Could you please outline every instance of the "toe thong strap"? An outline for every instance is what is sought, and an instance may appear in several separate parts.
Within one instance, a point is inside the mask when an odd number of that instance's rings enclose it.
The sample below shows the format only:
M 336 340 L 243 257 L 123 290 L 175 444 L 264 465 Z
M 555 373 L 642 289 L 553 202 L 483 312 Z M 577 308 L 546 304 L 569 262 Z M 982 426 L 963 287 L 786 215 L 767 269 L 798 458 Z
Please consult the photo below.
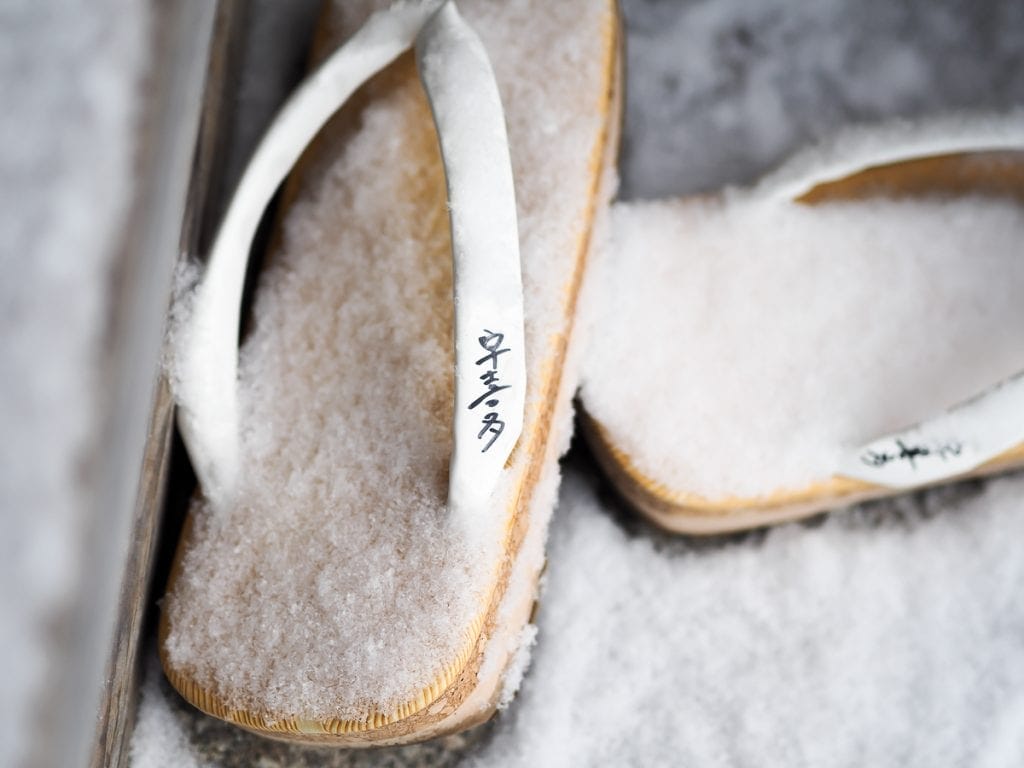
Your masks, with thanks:
M 514 188 L 506 129 L 496 82 L 481 41 L 459 17 L 453 4 L 447 4 L 427 23 L 417 42 L 417 62 L 434 118 L 445 168 L 454 264 L 455 338 L 456 363 L 453 449 L 449 482 L 449 505 L 456 514 L 468 513 L 486 503 L 521 432 L 525 398 L 525 368 L 522 285 Z
M 877 439 L 850 452 L 842 461 L 838 474 L 866 481 L 876 485 L 895 488 L 911 488 L 925 485 L 968 473 L 1024 442 L 1024 371 L 949 409 L 940 415 L 903 430 Z
M 364 26 L 300 85 L 275 118 L 249 162 L 218 231 L 203 274 L 176 332 L 171 380 L 178 407 L 178 423 L 204 493 L 216 511 L 230 505 L 239 479 L 238 340 L 242 289 L 252 238 L 270 198 L 318 130 L 362 84 L 415 44 L 422 79 L 431 105 L 443 156 L 452 231 L 454 271 L 456 394 L 449 500 L 455 510 L 475 511 L 490 495 L 522 428 L 525 388 L 525 366 L 522 293 L 514 188 L 503 112 L 492 70 L 482 44 L 449 1 L 400 2 L 370 17 Z

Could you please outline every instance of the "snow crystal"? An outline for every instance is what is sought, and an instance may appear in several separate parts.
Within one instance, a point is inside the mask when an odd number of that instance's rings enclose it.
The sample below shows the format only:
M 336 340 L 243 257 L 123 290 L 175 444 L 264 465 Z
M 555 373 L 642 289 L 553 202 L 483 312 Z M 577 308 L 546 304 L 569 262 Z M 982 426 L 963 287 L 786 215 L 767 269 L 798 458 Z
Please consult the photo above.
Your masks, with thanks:
M 199 768 L 204 764 L 190 743 L 173 710 L 163 686 L 157 656 L 153 654 L 147 657 L 138 709 L 130 746 L 132 768 Z

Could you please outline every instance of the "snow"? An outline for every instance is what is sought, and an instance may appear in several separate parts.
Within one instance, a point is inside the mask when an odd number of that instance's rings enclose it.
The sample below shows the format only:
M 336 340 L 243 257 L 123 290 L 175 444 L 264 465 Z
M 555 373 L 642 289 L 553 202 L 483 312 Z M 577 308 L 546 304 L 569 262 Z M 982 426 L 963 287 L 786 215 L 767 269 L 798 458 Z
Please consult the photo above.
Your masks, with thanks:
M 144 674 L 140 701 L 132 738 L 130 757 L 132 768 L 203 768 L 204 762 L 198 750 L 190 744 L 187 733 L 180 727 L 173 711 L 166 701 L 167 694 L 161 687 L 161 670 L 156 656 L 149 656 Z
M 518 646 L 514 653 L 512 662 L 506 670 L 498 705 L 498 709 L 505 709 L 513 702 L 531 662 L 532 650 L 536 642 L 537 628 L 535 624 L 528 624 L 523 629 L 518 640 Z

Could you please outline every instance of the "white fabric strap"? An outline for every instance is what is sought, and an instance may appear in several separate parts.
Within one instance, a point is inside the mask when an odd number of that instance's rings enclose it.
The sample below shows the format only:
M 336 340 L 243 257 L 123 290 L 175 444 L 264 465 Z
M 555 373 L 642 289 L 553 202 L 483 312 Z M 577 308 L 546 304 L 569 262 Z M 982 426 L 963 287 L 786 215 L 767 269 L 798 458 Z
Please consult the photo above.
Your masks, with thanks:
M 237 389 L 240 304 L 246 267 L 254 233 L 270 198 L 315 134 L 360 86 L 416 43 L 443 153 L 451 214 L 456 306 L 456 394 L 450 498 L 479 505 L 491 492 L 522 427 L 525 380 L 521 281 L 514 193 L 503 113 L 493 75 L 483 47 L 449 1 L 401 2 L 371 16 L 362 28 L 299 86 L 273 121 L 249 163 L 222 222 L 182 329 L 173 379 L 179 426 L 205 496 L 216 511 L 231 505 L 240 473 L 240 456 Z M 488 396 L 472 408 L 467 407 L 473 384 Z
M 940 415 L 905 430 L 882 437 L 852 451 L 842 461 L 838 474 L 893 488 L 912 488 L 967 473 L 1024 441 L 1024 371 Z
M 453 4 L 447 4 L 427 23 L 416 44 L 418 65 L 437 128 L 446 173 L 455 279 L 455 353 L 456 363 L 453 454 L 450 465 L 449 504 L 455 511 L 477 509 L 487 500 L 521 432 L 525 398 L 525 367 L 522 287 L 514 188 L 507 136 L 498 89 L 484 47 L 473 31 L 461 20 Z

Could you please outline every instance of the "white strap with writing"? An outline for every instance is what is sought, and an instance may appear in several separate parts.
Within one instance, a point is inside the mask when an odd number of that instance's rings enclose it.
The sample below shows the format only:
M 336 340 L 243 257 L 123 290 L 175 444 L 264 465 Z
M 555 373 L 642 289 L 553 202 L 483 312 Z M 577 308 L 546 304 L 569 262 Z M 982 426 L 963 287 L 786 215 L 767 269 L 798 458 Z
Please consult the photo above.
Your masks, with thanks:
M 455 378 L 454 449 L 450 467 L 449 504 L 456 509 L 474 509 L 486 501 L 521 431 L 525 397 L 525 366 L 522 291 L 518 233 L 511 162 L 499 93 L 483 45 L 470 28 L 460 21 L 453 5 L 446 5 L 427 23 L 417 43 L 418 66 L 434 116 L 446 171 L 455 277 Z
M 483 46 L 450 1 L 400 2 L 370 17 L 364 26 L 299 86 L 274 119 L 249 162 L 221 224 L 183 326 L 173 381 L 179 426 L 204 493 L 216 511 L 230 507 L 237 487 L 240 457 L 237 390 L 239 317 L 243 283 L 252 240 L 267 203 L 312 138 L 358 87 L 415 44 L 442 149 L 451 215 L 454 268 L 456 391 L 450 502 L 455 509 L 476 512 L 489 497 L 522 428 L 525 387 L 522 293 L 514 192 L 504 117 L 494 77 Z
M 1024 371 L 935 417 L 904 430 L 882 437 L 856 449 L 843 459 L 837 474 L 892 488 L 911 488 L 967 473 L 1024 441 Z

